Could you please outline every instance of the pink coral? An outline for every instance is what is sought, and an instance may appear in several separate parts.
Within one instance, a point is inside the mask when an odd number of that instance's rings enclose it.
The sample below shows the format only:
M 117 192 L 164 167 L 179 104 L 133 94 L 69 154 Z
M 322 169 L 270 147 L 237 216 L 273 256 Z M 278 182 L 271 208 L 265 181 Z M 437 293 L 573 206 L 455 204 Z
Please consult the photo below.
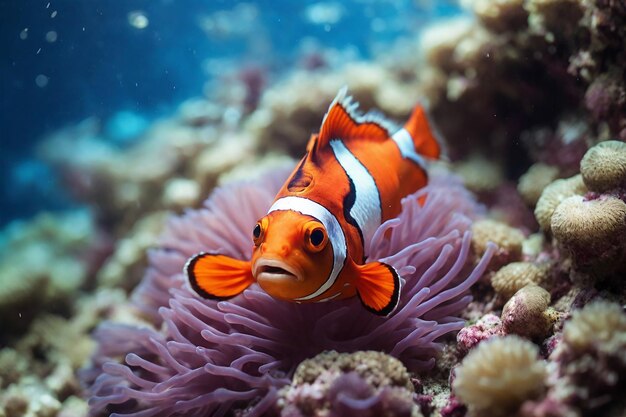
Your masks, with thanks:
M 461 329 L 457 335 L 457 346 L 460 352 L 464 354 L 468 352 L 478 344 L 483 341 L 491 338 L 495 336 L 502 336 L 505 334 L 503 330 L 501 321 L 499 317 L 493 314 L 487 314 L 474 324 Z

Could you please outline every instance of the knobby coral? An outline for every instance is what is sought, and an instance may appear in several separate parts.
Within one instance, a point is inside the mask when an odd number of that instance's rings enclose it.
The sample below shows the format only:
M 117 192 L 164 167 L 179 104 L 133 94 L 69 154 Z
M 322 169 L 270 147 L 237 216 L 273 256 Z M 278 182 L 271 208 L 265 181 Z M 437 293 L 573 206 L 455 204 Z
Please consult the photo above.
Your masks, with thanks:
M 537 347 L 529 342 L 516 336 L 507 336 L 503 338 L 497 338 L 481 344 L 465 358 L 456 371 L 456 378 L 453 383 L 454 391 L 463 402 L 467 404 L 473 415 L 487 415 L 491 416 L 510 415 L 525 400 L 531 398 L 543 390 L 547 373 L 545 365 L 539 358 L 539 351 Z
M 409 373 L 400 361 L 381 352 L 371 351 L 341 354 L 331 351 L 322 353 L 301 363 L 297 368 L 291 385 L 282 389 L 277 404 L 281 417 L 325 416 L 323 415 L 342 416 L 358 415 L 363 417 L 384 415 L 390 417 L 420 417 L 418 405 L 413 399 L 415 389 L 410 380 Z
M 340 352 L 367 350 L 382 351 L 400 359 L 410 370 L 429 368 L 441 346 L 437 341 L 441 336 L 464 327 L 457 314 L 470 300 L 467 290 L 483 273 L 494 249 L 491 245 L 475 267 L 468 265 L 471 243 L 470 228 L 472 220 L 481 211 L 458 181 L 448 177 L 435 177 L 429 186 L 404 200 L 400 217 L 384 222 L 368 244 L 370 259 L 383 260 L 395 266 L 404 280 L 399 308 L 390 318 L 377 317 L 365 310 L 357 298 L 336 302 L 301 305 L 274 300 L 254 284 L 241 295 L 227 301 L 204 300 L 194 296 L 185 284 L 182 269 L 188 257 L 201 250 L 216 250 L 241 259 L 250 257 L 252 246 L 251 231 L 255 222 L 269 207 L 285 173 L 279 172 L 249 183 L 218 189 L 201 210 L 191 211 L 170 221 L 157 249 L 150 252 L 148 273 L 133 295 L 134 306 L 155 325 L 153 329 L 114 324 L 104 324 L 95 332 L 99 345 L 91 367 L 82 375 L 90 390 L 92 414 L 127 415 L 137 417 L 183 415 L 223 415 L 229 410 L 247 407 L 245 415 L 261 415 L 276 402 L 278 388 L 285 386 L 299 363 L 325 350 L 333 349 Z M 417 198 L 426 195 L 426 203 L 421 207 Z

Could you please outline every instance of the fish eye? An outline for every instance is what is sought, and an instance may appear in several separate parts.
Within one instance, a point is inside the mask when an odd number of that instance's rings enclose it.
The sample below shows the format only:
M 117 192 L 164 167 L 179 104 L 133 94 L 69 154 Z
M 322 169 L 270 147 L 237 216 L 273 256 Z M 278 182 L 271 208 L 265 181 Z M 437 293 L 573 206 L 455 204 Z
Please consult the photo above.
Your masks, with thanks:
M 324 228 L 319 226 L 319 223 L 308 226 L 306 231 L 305 238 L 305 243 L 308 250 L 312 252 L 318 252 L 322 250 L 326 245 L 328 241 L 328 237 Z
M 259 223 L 258 221 L 254 228 L 252 234 L 253 234 L 253 238 L 255 245 L 258 245 L 262 236 L 262 229 L 260 221 Z
M 314 229 L 316 230 L 312 231 L 309 238 L 312 245 L 316 247 L 322 244 L 324 240 L 324 232 L 320 229 Z

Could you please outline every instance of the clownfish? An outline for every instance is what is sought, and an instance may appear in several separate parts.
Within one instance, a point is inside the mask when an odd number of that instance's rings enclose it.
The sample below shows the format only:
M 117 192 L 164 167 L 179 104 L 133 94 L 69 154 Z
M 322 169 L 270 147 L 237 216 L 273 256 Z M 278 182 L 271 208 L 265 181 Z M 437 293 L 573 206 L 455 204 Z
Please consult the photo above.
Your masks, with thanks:
M 217 253 L 200 253 L 190 258 L 184 269 L 192 289 L 204 298 L 225 299 L 238 295 L 255 282 L 272 297 L 299 303 L 338 300 L 358 295 L 364 306 L 373 313 L 384 316 L 393 312 L 399 301 L 401 281 L 396 270 L 390 265 L 380 262 L 366 262 L 365 244 L 383 222 L 398 215 L 401 209 L 401 200 L 427 184 L 426 161 L 440 157 L 440 147 L 431 130 L 423 108 L 418 105 L 404 126 L 398 129 L 376 113 L 360 114 L 356 111 L 358 104 L 353 103 L 345 87 L 340 90 L 323 119 L 319 134 L 311 135 L 305 155 L 280 190 L 267 214 L 257 222 L 252 231 L 254 250 L 250 261 L 239 260 Z

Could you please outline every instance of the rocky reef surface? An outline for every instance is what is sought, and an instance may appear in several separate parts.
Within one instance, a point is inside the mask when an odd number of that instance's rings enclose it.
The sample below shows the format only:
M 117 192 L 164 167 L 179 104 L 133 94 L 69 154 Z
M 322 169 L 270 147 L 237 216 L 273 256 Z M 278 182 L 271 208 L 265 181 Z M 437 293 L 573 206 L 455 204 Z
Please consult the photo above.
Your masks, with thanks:
M 86 209 L 57 214 L 45 214 L 3 230 L 0 240 L 0 417 L 68 417 L 92 415 L 173 416 L 212 415 L 350 416 L 624 416 L 626 406 L 626 175 L 626 5 L 612 0 L 465 0 L 470 15 L 437 24 L 395 44 L 371 61 L 331 60 L 323 49 L 307 57 L 318 64 L 285 72 L 266 84 L 260 69 L 243 70 L 213 94 L 184 102 L 176 113 L 153 123 L 135 145 L 122 149 L 111 146 L 99 122 L 90 119 L 50 135 L 38 152 L 63 177 L 65 186 Z M 426 104 L 445 144 L 447 159 L 434 169 L 431 207 L 420 209 L 407 204 L 399 221 L 415 229 L 416 219 L 427 219 L 432 227 L 372 243 L 378 257 L 394 257 L 409 279 L 401 311 L 387 322 L 364 317 L 357 302 L 321 309 L 277 304 L 255 288 L 231 303 L 203 302 L 188 295 L 181 284 L 181 266 L 190 253 L 205 246 L 222 245 L 242 257 L 248 249 L 241 232 L 272 195 L 302 150 L 339 88 L 346 83 L 362 109 L 376 109 L 401 122 L 419 99 Z M 411 246 L 411 259 L 401 251 Z

